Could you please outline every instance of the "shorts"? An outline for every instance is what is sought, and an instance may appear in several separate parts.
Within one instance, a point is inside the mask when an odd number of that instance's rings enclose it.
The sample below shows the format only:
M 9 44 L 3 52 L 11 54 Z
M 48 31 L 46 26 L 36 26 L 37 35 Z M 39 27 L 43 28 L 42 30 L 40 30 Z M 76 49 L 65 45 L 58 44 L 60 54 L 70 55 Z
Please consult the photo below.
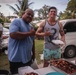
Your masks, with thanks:
M 61 50 L 59 49 L 52 50 L 46 49 L 44 49 L 43 54 L 44 54 L 44 58 L 45 60 L 49 60 L 55 58 L 56 59 L 61 58 Z

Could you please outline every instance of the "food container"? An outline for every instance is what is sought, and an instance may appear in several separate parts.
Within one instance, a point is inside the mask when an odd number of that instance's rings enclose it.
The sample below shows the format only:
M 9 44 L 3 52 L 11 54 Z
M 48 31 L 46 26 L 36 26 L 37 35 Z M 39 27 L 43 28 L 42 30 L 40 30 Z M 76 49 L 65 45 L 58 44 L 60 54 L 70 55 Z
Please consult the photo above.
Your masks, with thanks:
M 64 73 L 68 75 L 76 75 L 76 65 L 64 59 L 61 59 L 57 60 L 52 60 L 51 64 L 50 62 L 52 68 L 57 71 L 60 72 Z
M 27 75 L 27 73 L 35 73 L 39 75 L 41 75 L 35 71 L 34 69 L 31 68 L 30 66 L 25 66 L 25 67 L 22 67 L 18 69 L 18 73 L 19 73 L 19 75 Z M 34 74 L 31 74 L 31 75 L 34 75 Z M 26 74 L 25 74 L 26 73 Z

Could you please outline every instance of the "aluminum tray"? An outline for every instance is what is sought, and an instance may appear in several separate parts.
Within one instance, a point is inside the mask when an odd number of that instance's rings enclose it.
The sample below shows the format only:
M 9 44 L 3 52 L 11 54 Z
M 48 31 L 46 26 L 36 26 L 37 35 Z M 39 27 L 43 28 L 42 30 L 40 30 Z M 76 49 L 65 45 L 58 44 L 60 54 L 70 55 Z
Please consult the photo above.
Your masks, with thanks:
M 50 66 L 56 71 L 64 73 L 67 75 L 76 75 L 76 72 L 69 74 L 62 70 L 57 67 L 56 67 L 52 65 Z M 64 59 L 60 59 L 63 60 L 64 60 L 76 66 L 76 65 Z

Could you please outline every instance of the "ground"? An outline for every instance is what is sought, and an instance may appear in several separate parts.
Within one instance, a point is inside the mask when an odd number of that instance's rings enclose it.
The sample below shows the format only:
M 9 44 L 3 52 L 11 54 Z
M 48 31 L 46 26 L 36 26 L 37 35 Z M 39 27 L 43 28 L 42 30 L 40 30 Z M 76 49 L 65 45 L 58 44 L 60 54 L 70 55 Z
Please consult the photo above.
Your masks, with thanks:
M 2 53 L 1 55 L 0 53 L 0 70 L 5 69 L 5 70 L 9 70 L 9 62 L 6 54 Z M 37 65 L 39 66 L 37 67 L 41 68 L 43 65 L 43 63 Z

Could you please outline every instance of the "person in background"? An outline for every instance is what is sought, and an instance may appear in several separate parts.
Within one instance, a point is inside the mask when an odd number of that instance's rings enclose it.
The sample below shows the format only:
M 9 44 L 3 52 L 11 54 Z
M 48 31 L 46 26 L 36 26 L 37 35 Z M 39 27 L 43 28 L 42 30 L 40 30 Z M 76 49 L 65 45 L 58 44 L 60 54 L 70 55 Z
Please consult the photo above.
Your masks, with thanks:
M 36 59 L 35 58 L 35 51 L 34 42 L 34 38 L 35 32 L 33 26 L 29 23 L 33 20 L 34 14 L 34 13 L 32 9 L 26 9 L 24 14 L 23 14 L 21 18 L 18 18 L 14 20 L 11 24 L 9 28 L 10 34 L 8 46 L 8 56 L 10 67 L 10 72 L 13 74 L 17 74 L 18 72 L 18 68 L 26 66 L 30 66 L 32 64 L 32 60 Z
M 61 39 L 65 44 L 65 37 L 62 24 L 58 21 L 56 20 L 57 12 L 57 8 L 55 7 L 50 7 L 49 10 L 48 15 L 48 19 L 41 22 L 39 26 L 39 27 L 36 32 L 36 36 L 38 37 L 42 36 L 40 37 L 44 37 L 44 48 L 43 52 L 44 56 L 44 67 L 47 67 L 49 65 L 49 61 L 53 58 L 57 59 L 60 58 L 61 58 L 60 46 L 55 44 L 55 43 L 52 42 L 52 40 L 58 40 L 59 38 L 59 33 L 61 35 Z
M 0 55 L 2 52 L 2 39 L 3 27 L 1 23 L 0 24 Z

